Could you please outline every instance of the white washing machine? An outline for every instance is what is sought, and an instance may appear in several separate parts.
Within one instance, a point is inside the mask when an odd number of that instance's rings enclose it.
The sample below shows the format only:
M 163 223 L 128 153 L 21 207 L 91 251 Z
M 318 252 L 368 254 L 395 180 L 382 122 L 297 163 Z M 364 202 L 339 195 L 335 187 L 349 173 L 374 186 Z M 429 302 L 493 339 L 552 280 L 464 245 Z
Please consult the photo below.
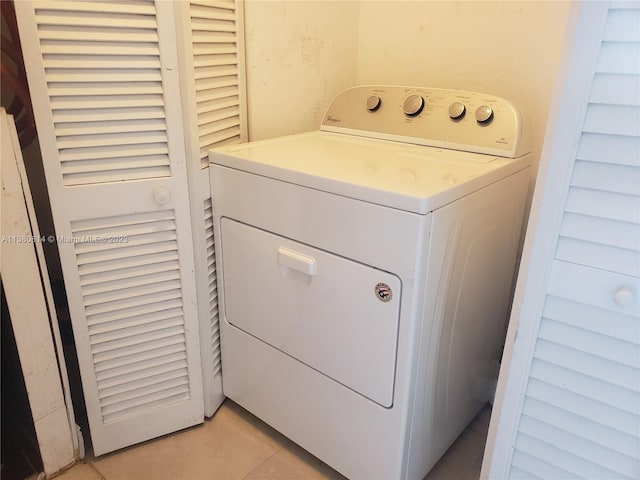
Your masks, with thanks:
M 223 382 L 224 394 L 350 479 L 421 479 L 491 397 L 505 330 L 529 179 L 530 156 L 521 116 L 510 102 L 490 95 L 442 89 L 389 86 L 360 86 L 344 91 L 330 104 L 319 131 L 221 148 L 210 153 L 220 309 Z

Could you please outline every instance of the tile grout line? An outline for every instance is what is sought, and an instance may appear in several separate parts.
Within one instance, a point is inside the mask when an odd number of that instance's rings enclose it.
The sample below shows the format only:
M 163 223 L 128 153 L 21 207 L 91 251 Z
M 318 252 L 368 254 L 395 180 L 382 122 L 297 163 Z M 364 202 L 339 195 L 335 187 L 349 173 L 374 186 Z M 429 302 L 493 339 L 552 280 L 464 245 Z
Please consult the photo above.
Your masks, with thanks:
M 87 465 L 99 476 L 100 480 L 107 480 L 106 478 L 98 469 L 92 462 L 88 462 Z
M 246 479 L 253 473 L 261 467 L 278 453 L 285 448 L 282 445 L 281 447 L 277 449 L 269 456 L 260 463 L 254 468 L 241 478 L 240 480 L 244 480 Z

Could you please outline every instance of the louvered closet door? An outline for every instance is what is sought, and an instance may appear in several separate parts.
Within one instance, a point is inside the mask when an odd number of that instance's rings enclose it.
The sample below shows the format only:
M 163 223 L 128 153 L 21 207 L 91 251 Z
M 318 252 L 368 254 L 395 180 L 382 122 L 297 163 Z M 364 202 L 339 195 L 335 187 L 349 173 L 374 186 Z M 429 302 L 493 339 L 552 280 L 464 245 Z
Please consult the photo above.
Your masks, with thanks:
M 97 455 L 202 422 L 203 408 L 192 242 L 177 67 L 176 37 L 172 3 L 160 1 L 19 2 L 16 8 L 53 213 L 76 344 L 94 451 Z
M 211 196 L 208 171 L 208 154 L 210 149 L 227 143 L 238 143 L 246 139 L 246 119 L 242 78 L 243 63 L 242 44 L 242 15 L 241 3 L 233 0 L 217 1 L 200 0 L 189 2 L 176 2 L 176 17 L 179 21 L 178 31 L 183 37 L 181 43 L 184 54 L 181 55 L 184 100 L 188 129 L 188 168 L 190 187 L 198 295 L 198 307 L 200 322 L 205 415 L 211 416 L 224 399 L 222 387 L 216 268 L 216 260 L 214 248 Z
M 510 478 L 569 478 L 638 479 L 640 475 L 640 313 L 638 298 L 640 290 L 640 64 L 629 59 L 640 59 L 640 4 L 614 3 L 608 11 L 602 41 L 580 130 L 557 241 L 551 269 L 513 453 Z

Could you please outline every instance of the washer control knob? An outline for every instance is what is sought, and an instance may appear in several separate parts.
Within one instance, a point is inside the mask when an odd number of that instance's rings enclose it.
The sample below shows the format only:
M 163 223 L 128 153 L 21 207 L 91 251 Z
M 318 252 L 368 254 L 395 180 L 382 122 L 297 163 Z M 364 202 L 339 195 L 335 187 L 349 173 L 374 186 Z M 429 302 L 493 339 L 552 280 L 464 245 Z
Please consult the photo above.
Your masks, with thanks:
M 408 116 L 415 116 L 419 114 L 423 110 L 424 106 L 424 99 L 419 95 L 414 94 L 406 98 L 403 105 L 403 112 Z
M 382 102 L 380 97 L 377 95 L 372 95 L 370 96 L 369 96 L 366 102 L 366 107 L 368 111 L 374 112 L 379 109 L 380 106 Z
M 460 102 L 456 102 L 452 104 L 451 104 L 449 108 L 449 115 L 451 119 L 462 119 L 464 116 L 466 112 L 466 108 L 464 104 Z
M 493 111 L 491 107 L 486 105 L 482 105 L 476 109 L 475 116 L 478 123 L 486 123 L 490 121 L 493 117 Z

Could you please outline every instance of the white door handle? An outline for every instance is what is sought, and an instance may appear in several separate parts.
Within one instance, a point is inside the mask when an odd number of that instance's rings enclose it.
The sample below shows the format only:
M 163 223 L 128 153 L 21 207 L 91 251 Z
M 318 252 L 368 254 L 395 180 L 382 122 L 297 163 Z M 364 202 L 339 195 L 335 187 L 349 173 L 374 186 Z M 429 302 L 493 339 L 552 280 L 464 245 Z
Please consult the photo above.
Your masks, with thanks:
M 634 294 L 629 288 L 625 287 L 621 287 L 615 291 L 614 296 L 614 300 L 617 305 L 622 306 L 628 306 L 632 304 L 634 300 Z
M 154 198 L 155 202 L 159 205 L 163 205 L 167 204 L 170 200 L 171 198 L 171 194 L 169 190 L 165 188 L 162 187 L 158 188 L 154 191 Z
M 279 264 L 311 276 L 317 275 L 317 264 L 314 258 L 284 247 L 280 247 L 278 250 L 278 262 Z

